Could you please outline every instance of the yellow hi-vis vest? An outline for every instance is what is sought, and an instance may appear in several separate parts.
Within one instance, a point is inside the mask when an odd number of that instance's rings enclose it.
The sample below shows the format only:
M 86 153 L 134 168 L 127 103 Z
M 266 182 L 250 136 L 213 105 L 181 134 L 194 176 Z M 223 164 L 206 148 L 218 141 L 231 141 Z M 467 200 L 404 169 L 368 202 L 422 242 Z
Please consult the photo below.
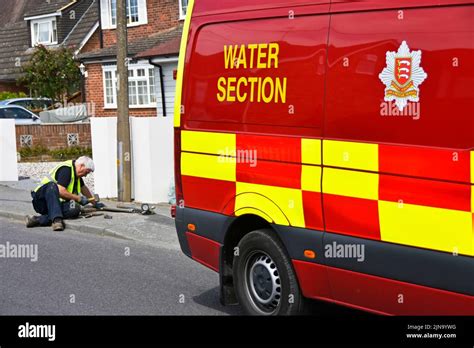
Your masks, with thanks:
M 50 171 L 49 175 L 43 178 L 40 184 L 34 191 L 36 192 L 43 186 L 51 182 L 57 183 L 55 176 L 58 169 L 65 166 L 70 168 L 71 172 L 71 178 L 70 182 L 66 188 L 69 193 L 73 193 L 75 184 L 77 184 L 78 195 L 81 191 L 81 178 L 75 178 L 75 172 L 73 163 L 72 159 L 59 164 L 53 169 Z M 60 198 L 60 201 L 64 201 L 64 199 Z

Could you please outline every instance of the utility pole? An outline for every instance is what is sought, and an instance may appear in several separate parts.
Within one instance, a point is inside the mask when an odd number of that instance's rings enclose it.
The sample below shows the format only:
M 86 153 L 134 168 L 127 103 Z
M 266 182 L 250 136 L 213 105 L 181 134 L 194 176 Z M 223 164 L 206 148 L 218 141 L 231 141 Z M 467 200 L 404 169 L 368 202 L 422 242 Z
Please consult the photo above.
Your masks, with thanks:
M 118 117 L 117 130 L 117 149 L 118 159 L 117 163 L 118 183 L 118 200 L 122 202 L 131 202 L 131 155 L 130 136 L 129 113 L 128 73 L 128 60 L 127 29 L 126 0 L 116 0 L 117 12 L 117 27 L 116 31 L 117 37 L 117 90 Z

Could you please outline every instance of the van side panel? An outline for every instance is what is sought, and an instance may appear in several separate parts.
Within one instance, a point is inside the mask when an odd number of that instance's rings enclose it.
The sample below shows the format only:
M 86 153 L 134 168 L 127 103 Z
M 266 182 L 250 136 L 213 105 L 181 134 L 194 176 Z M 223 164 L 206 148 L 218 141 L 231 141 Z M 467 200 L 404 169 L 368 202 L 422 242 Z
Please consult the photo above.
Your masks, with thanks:
M 215 270 L 218 262 L 216 251 L 224 242 L 224 238 L 232 221 L 245 215 L 256 215 L 272 224 L 283 226 L 307 227 L 320 241 L 324 229 L 321 198 L 321 146 L 327 41 L 329 30 L 329 5 L 304 6 L 305 16 L 294 18 L 294 12 L 299 13 L 299 6 L 272 10 L 199 17 L 199 1 L 192 22 L 186 63 L 180 136 L 181 155 L 179 156 L 184 207 L 177 210 L 177 230 L 183 250 L 187 255 Z M 186 225 L 193 222 L 197 227 L 191 234 Z M 325 276 L 320 282 L 328 281 Z
M 473 179 L 474 119 L 471 114 L 474 109 L 474 67 L 471 63 L 474 58 L 473 6 L 436 6 L 398 10 L 376 8 L 373 1 L 338 1 L 333 4 L 328 55 L 328 77 L 323 147 L 323 203 L 326 225 L 325 244 L 334 240 L 349 243 L 354 236 L 368 241 L 356 242 L 366 247 L 366 256 L 380 248 L 387 255 L 398 246 L 412 247 L 407 249 L 417 260 L 419 266 L 431 264 L 431 259 L 445 254 L 442 264 L 447 266 L 429 277 L 427 272 L 410 279 L 408 270 L 393 258 L 392 262 L 367 258 L 359 268 L 366 274 L 381 275 L 393 280 L 405 279 L 410 283 L 426 283 L 436 288 L 474 295 L 469 276 L 457 278 L 461 288 L 451 289 L 449 282 L 456 259 L 462 256 L 465 269 L 472 269 L 474 262 L 474 220 Z M 414 314 L 426 307 L 402 307 L 388 289 L 398 285 L 389 281 L 379 282 L 369 277 L 345 272 L 351 266 L 329 259 L 329 277 L 334 293 L 334 300 L 392 313 Z M 394 57 L 390 52 L 398 52 L 404 41 L 409 48 L 410 54 L 405 54 L 413 65 L 406 71 L 425 77 L 418 86 L 419 103 L 410 102 L 401 110 L 394 102 L 386 101 L 387 88 L 380 75 Z M 440 313 L 456 313 L 456 308 L 465 308 L 458 313 L 474 313 L 473 298 L 458 296 L 453 302 L 446 297 L 450 310 L 436 306 Z M 401 294 L 426 297 L 433 300 L 446 293 L 432 291 L 426 287 L 400 288 Z M 381 301 L 368 302 L 370 290 L 377 283 Z M 374 266 L 384 261 L 386 271 L 399 268 L 405 272 L 390 275 Z M 341 281 L 353 283 L 351 288 L 341 288 Z M 421 52 L 421 61 L 411 54 Z
M 326 46 L 329 27 L 329 16 L 325 14 L 308 15 L 297 19 L 288 17 L 288 10 L 281 10 L 281 17 L 241 21 L 237 19 L 208 24 L 205 18 L 193 21 L 194 32 L 192 55 L 187 70 L 184 102 L 185 114 L 182 121 L 181 146 L 181 165 L 183 192 L 187 207 L 200 209 L 228 215 L 256 214 L 271 223 L 323 230 L 320 189 L 321 173 L 321 143 L 325 76 Z
M 288 11 L 283 11 L 284 17 L 226 22 L 201 26 L 195 37 L 189 73 L 187 77 L 187 94 L 184 106 L 193 106 L 186 109 L 185 129 L 227 131 L 236 133 L 247 132 L 263 134 L 321 136 L 326 52 L 329 19 L 329 15 L 307 16 L 296 19 L 288 19 Z M 259 32 L 258 37 L 252 34 Z
M 220 1 L 210 0 L 202 0 L 197 1 L 195 14 L 198 16 L 215 15 L 225 13 L 235 13 L 242 17 L 242 13 L 244 12 L 248 15 L 257 12 L 264 11 L 268 9 L 272 10 L 276 9 L 291 10 L 299 9 L 300 6 L 304 5 L 321 4 L 325 4 L 329 5 L 330 0 L 265 0 L 253 1 L 231 0 Z
M 220 2 L 201 0 L 196 3 L 188 42 L 179 136 L 181 151 L 179 158 L 184 208 L 177 209 L 177 229 L 183 252 L 212 269 L 222 272 L 222 252 L 227 231 L 234 222 L 245 215 L 256 215 L 270 224 L 284 244 L 291 259 L 304 295 L 384 314 L 474 314 L 474 289 L 470 280 L 474 267 L 474 128 L 472 113 L 474 107 L 473 28 L 469 21 L 474 15 L 472 6 L 453 6 L 454 0 L 392 1 L 331 1 L 295 1 L 287 8 L 288 1 L 233 1 Z M 378 76 L 387 65 L 386 52 L 397 50 L 404 40 L 412 51 L 421 50 L 421 66 L 428 75 L 420 86 L 420 103 L 411 105 L 412 116 L 390 116 L 394 109 L 384 106 L 385 85 Z M 328 254 L 328 246 L 355 245 L 366 247 L 362 260 Z M 306 249 L 315 250 L 317 257 L 310 260 L 303 255 Z M 187 231 L 188 222 L 197 225 L 195 232 Z M 404 295 L 404 306 L 398 303 L 400 293 Z M 398 6 L 403 8 L 401 20 Z
M 474 107 L 474 67 L 471 63 L 474 59 L 474 29 L 472 25 L 474 14 L 474 6 L 460 6 L 458 7 L 443 7 L 403 10 L 403 19 L 399 19 L 398 10 L 389 10 L 365 12 L 338 13 L 332 14 L 328 63 L 327 117 L 325 123 L 325 137 L 365 142 L 413 145 L 468 150 L 474 148 L 474 119 L 471 114 Z M 428 76 L 419 87 L 419 110 L 413 108 L 412 116 L 393 116 L 395 110 L 387 109 L 383 99 L 385 86 L 378 76 L 387 65 L 386 52 L 397 51 L 404 40 L 412 51 L 421 50 L 421 67 Z M 407 105 L 411 108 L 417 105 Z
M 394 315 L 471 315 L 474 311 L 474 301 L 472 296 L 455 293 L 395 280 L 360 273 L 338 268 L 326 267 L 303 261 L 294 260 L 293 263 L 301 285 L 305 291 L 305 296 L 372 312 L 377 314 Z M 320 279 L 327 270 L 331 275 L 331 287 L 334 297 L 327 297 L 325 289 L 315 282 L 314 279 Z

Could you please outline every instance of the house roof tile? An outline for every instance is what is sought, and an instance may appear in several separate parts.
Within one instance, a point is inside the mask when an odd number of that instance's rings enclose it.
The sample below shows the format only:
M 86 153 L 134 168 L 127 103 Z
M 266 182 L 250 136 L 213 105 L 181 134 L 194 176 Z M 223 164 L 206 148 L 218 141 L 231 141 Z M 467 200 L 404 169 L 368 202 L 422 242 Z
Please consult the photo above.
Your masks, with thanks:
M 36 2 L 36 6 L 30 8 L 25 12 L 24 16 L 27 17 L 37 16 L 56 12 L 68 5 L 72 5 L 72 4 L 77 2 L 77 0 L 48 0 L 50 1 L 44 0 L 39 1 L 35 0 L 33 1 Z
M 153 47 L 136 55 L 136 58 L 143 58 L 163 56 L 171 55 L 175 55 L 179 53 L 181 40 L 181 36 L 180 35 L 170 39 L 169 42 L 159 43 Z
M 19 78 L 22 74 L 22 67 L 29 61 L 34 49 L 30 45 L 30 30 L 27 23 L 24 19 L 25 13 L 29 15 L 34 12 L 24 12 L 31 8 L 36 4 L 45 13 L 54 12 L 67 4 L 71 4 L 77 2 L 72 0 L 62 1 L 57 1 L 51 0 L 51 4 L 47 4 L 47 0 L 16 0 L 15 2 L 23 8 L 18 13 L 14 14 L 15 19 L 11 22 L 2 22 L 3 18 L 0 13 L 0 81 L 13 82 Z M 97 0 L 94 0 L 92 4 L 87 10 L 74 27 L 63 43 L 68 46 L 77 48 L 87 36 L 99 19 Z M 13 1 L 0 0 L 0 6 L 3 2 L 12 4 Z M 10 9 L 7 6 L 6 10 Z
M 22 66 L 27 62 L 32 53 L 29 46 L 29 39 L 30 33 L 26 22 L 23 21 L 0 28 L 0 80 L 9 81 L 15 81 L 21 74 Z
M 148 57 L 151 55 L 142 55 L 146 52 L 153 48 L 164 46 L 161 50 L 168 52 L 165 54 L 177 54 L 180 50 L 178 45 L 177 50 L 173 49 L 173 43 L 177 38 L 181 39 L 182 29 L 182 25 L 156 33 L 144 38 L 128 43 L 128 50 L 129 56 L 133 57 L 142 58 Z M 98 50 L 89 52 L 79 55 L 79 59 L 84 60 L 92 60 L 116 56 L 117 47 L 115 45 Z M 168 43 L 170 47 L 167 47 Z
M 99 17 L 97 0 L 94 0 L 90 6 L 73 29 L 65 40 L 64 44 L 70 47 L 78 48 L 82 42 L 87 36 L 94 26 L 98 23 Z

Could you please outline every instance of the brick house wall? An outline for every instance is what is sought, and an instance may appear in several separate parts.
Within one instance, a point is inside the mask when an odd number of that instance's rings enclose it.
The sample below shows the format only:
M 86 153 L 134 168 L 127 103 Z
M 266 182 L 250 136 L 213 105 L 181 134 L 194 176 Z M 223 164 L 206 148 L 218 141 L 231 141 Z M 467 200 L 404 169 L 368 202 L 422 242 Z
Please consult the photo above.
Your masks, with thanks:
M 128 43 L 133 42 L 165 30 L 175 27 L 180 23 L 179 16 L 179 0 L 147 0 L 147 25 L 134 26 L 128 27 Z M 104 109 L 104 95 L 103 72 L 101 63 L 91 63 L 87 65 L 88 76 L 85 81 L 86 89 L 86 101 L 94 105 L 96 117 L 117 116 L 117 109 Z M 135 108 L 131 106 L 129 110 L 130 116 L 143 117 L 153 117 L 157 115 L 157 108 Z M 103 48 L 115 46 L 116 41 L 116 29 L 102 29 Z M 98 30 L 83 49 L 82 52 L 87 52 L 95 50 L 100 46 L 100 30 Z
M 179 5 L 178 0 L 147 0 L 147 14 L 148 24 L 134 27 L 128 27 L 128 38 L 129 42 L 142 38 L 178 25 L 179 21 Z M 104 47 L 108 47 L 114 45 L 116 42 L 116 30 L 112 29 L 103 30 Z
M 113 116 L 117 116 L 117 109 L 104 109 L 104 96 L 103 77 L 102 64 L 91 64 L 87 66 L 88 76 L 86 80 L 86 101 L 94 104 L 95 114 L 96 117 Z M 156 116 L 156 108 L 130 108 L 129 112 L 130 116 L 143 117 L 151 117 Z
M 68 134 L 78 134 L 78 142 L 77 146 L 83 148 L 91 148 L 91 138 L 90 123 L 79 123 L 77 124 L 53 124 L 31 125 L 16 125 L 16 133 L 17 149 L 19 150 L 22 146 L 21 141 L 22 135 L 32 135 L 32 141 L 31 146 L 34 147 L 40 145 L 44 146 L 51 150 L 56 150 L 68 147 Z
M 94 34 L 91 36 L 87 42 L 83 47 L 81 51 L 82 52 L 88 52 L 100 49 L 100 31 L 98 30 L 96 30 Z
M 9 83 L 4 82 L 0 83 L 0 92 L 16 92 L 14 93 L 23 92 L 27 94 L 28 94 L 28 89 L 22 86 L 18 86 L 15 82 Z

